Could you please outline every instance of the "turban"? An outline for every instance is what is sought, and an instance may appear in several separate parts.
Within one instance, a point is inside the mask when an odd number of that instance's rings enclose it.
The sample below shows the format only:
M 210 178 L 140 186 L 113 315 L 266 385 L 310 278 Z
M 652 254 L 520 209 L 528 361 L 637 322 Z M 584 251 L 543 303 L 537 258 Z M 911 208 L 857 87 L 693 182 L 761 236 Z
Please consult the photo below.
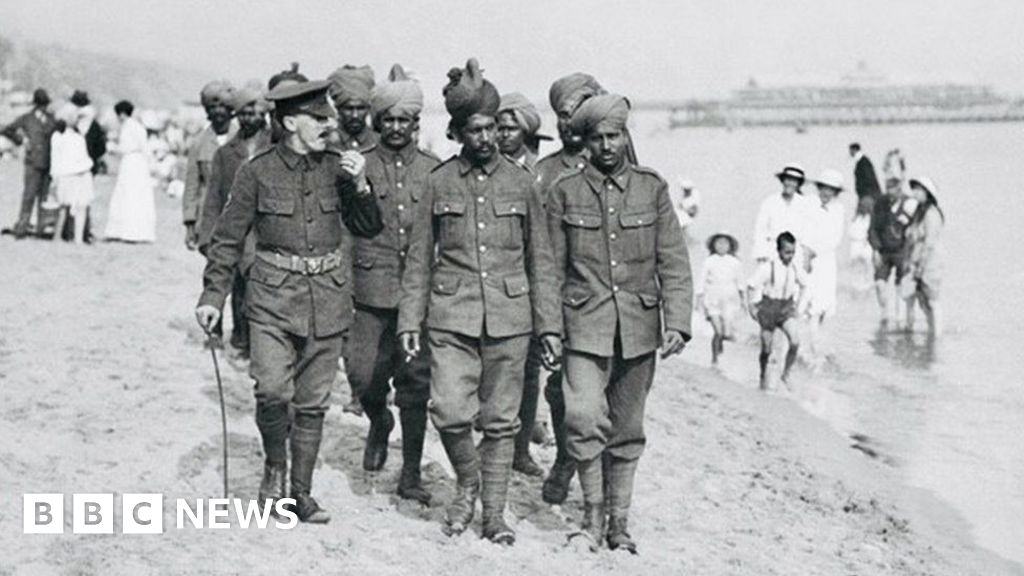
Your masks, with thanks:
M 598 94 L 604 94 L 605 91 L 593 76 L 583 73 L 574 73 L 556 80 L 552 85 L 549 92 L 549 99 L 552 109 L 557 113 L 567 110 L 571 115 L 585 99 Z
M 586 99 L 574 112 L 570 121 L 570 128 L 576 133 L 582 135 L 588 134 L 601 123 L 608 123 L 620 129 L 625 129 L 630 105 L 628 100 L 624 97 L 612 94 L 599 94 Z
M 453 122 L 460 123 L 465 122 L 472 114 L 496 115 L 500 104 L 500 98 L 497 90 L 493 84 L 483 78 L 478 61 L 474 58 L 470 58 L 464 69 L 452 68 L 448 73 L 449 83 L 444 87 L 443 92 L 446 108 L 451 117 Z
M 284 82 L 288 82 L 292 84 L 300 83 L 309 81 L 307 77 L 298 71 L 299 67 L 299 63 L 292 63 L 291 67 L 276 74 L 271 77 L 268 82 L 267 87 L 268 90 L 272 90 L 280 84 Z
M 229 104 L 233 88 L 231 84 L 224 80 L 218 80 L 207 83 L 202 89 L 200 95 L 200 102 L 203 107 L 207 107 L 218 104 Z
M 517 92 L 502 95 L 498 113 L 505 112 L 511 112 L 515 117 L 517 122 L 525 133 L 530 136 L 534 135 L 539 129 L 541 125 L 541 118 L 539 113 L 535 106 L 523 95 Z
M 236 113 L 247 105 L 255 103 L 257 112 L 266 112 L 269 107 L 269 102 L 264 99 L 261 91 L 250 86 L 246 86 L 233 92 L 230 103 L 231 107 Z
M 368 66 L 355 67 L 350 65 L 346 65 L 327 76 L 330 83 L 329 94 L 339 106 L 350 100 L 357 99 L 369 102 L 371 98 L 371 93 L 375 83 L 373 70 Z
M 403 115 L 411 117 L 415 117 L 422 111 L 424 100 L 423 94 L 417 82 L 409 78 L 404 69 L 398 63 L 392 67 L 389 77 L 389 81 L 374 87 L 370 103 L 372 116 L 376 118 L 381 114 L 389 110 L 398 115 Z

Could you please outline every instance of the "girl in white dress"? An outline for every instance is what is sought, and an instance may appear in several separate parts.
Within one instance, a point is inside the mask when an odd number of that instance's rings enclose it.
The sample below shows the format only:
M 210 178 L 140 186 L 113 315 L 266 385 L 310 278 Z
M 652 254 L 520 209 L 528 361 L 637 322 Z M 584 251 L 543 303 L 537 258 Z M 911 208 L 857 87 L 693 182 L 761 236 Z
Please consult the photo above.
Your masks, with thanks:
M 64 228 L 65 220 L 69 215 L 74 221 L 73 241 L 81 245 L 84 241 L 84 232 L 87 210 L 94 196 L 93 184 L 91 171 L 93 162 L 88 153 L 84 134 L 92 120 L 81 113 L 82 109 L 68 103 L 57 112 L 57 130 L 51 135 L 51 160 L 50 173 L 56 184 L 57 197 L 61 209 L 58 215 L 56 230 L 59 235 Z
M 118 140 L 112 152 L 121 155 L 117 181 L 111 197 L 107 218 L 105 236 L 107 240 L 117 240 L 129 242 L 155 242 L 156 216 L 152 181 L 149 171 L 146 130 L 132 115 L 134 108 L 129 101 L 120 101 L 114 107 L 121 124 Z
M 712 363 L 717 364 L 719 356 L 724 350 L 724 341 L 732 338 L 732 323 L 737 311 L 743 308 L 744 286 L 742 263 L 736 256 L 738 249 L 738 241 L 731 235 L 724 233 L 716 233 L 709 238 L 707 244 L 710 254 L 703 264 L 697 290 L 697 307 L 704 312 L 714 331 L 712 342 Z
M 837 250 L 844 234 L 845 216 L 842 204 L 837 200 L 837 196 L 843 189 L 843 177 L 838 171 L 829 169 L 823 171 L 815 182 L 819 195 L 815 206 L 811 211 L 807 229 L 807 243 L 814 254 L 811 264 L 811 271 L 808 277 L 808 287 L 806 307 L 809 319 L 809 349 L 813 359 L 819 353 L 818 333 L 825 319 L 835 314 L 837 305 Z

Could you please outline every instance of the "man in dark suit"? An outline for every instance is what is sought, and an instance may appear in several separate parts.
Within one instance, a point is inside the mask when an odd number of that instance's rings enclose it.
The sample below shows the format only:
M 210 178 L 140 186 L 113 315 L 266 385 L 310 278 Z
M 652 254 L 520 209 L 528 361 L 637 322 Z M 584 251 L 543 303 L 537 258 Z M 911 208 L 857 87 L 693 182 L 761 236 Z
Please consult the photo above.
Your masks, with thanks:
M 855 178 L 855 188 L 859 199 L 867 197 L 874 199 L 878 197 L 881 193 L 881 189 L 872 163 L 868 157 L 862 153 L 860 143 L 850 143 L 849 148 L 850 155 L 853 159 L 855 164 L 854 174 Z
M 50 181 L 49 173 L 50 163 L 50 139 L 55 127 L 55 119 L 47 109 L 51 101 L 45 89 L 37 88 L 33 95 L 33 109 L 19 117 L 0 132 L 17 145 L 26 144 L 24 159 L 24 190 L 18 219 L 13 229 L 14 236 L 19 239 L 27 235 L 33 207 L 36 209 L 37 229 L 41 230 L 43 213 L 41 205 L 46 198 Z

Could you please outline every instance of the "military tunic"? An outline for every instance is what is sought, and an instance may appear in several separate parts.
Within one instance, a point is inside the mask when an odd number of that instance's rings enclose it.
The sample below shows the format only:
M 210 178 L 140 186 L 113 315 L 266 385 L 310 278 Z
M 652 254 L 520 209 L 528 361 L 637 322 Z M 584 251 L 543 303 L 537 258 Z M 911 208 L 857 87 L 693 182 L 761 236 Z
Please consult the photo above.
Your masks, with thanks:
M 214 155 L 219 147 L 233 138 L 237 130 L 237 124 L 232 121 L 228 131 L 223 135 L 217 135 L 211 126 L 207 126 L 197 135 L 195 140 L 189 149 L 187 157 L 185 187 L 182 199 L 183 223 L 187 225 L 193 224 L 199 226 L 199 219 L 209 181 L 211 165 Z
M 645 441 L 642 425 L 644 402 L 654 374 L 655 355 L 663 329 L 677 331 L 689 338 L 692 301 L 692 281 L 687 247 L 664 180 L 654 170 L 628 165 L 613 175 L 605 175 L 590 164 L 582 170 L 562 177 L 551 188 L 547 210 L 549 227 L 562 300 L 566 354 L 564 366 L 566 375 L 565 392 L 569 454 L 580 461 L 594 458 L 606 448 L 618 459 L 639 459 Z
M 247 233 L 252 229 L 256 240 L 257 257 L 250 271 L 246 302 L 251 328 L 251 374 L 257 382 L 257 398 L 272 402 L 291 401 L 299 410 L 325 411 L 341 350 L 342 335 L 351 323 L 350 259 L 344 257 L 340 266 L 324 273 L 300 273 L 273 265 L 268 255 L 315 258 L 338 252 L 348 233 L 369 237 L 381 231 L 380 213 L 373 195 L 359 196 L 339 165 L 339 155 L 330 152 L 299 155 L 281 142 L 254 157 L 237 171 L 228 203 L 215 228 L 210 246 L 200 305 L 223 306 L 235 268 L 241 258 Z
M 354 136 L 345 131 L 343 128 L 339 127 L 336 132 L 337 141 L 332 143 L 332 148 L 340 152 L 342 151 L 351 150 L 362 152 L 367 152 L 371 150 L 379 144 L 380 137 L 378 133 L 368 127 L 359 134 Z
M 413 231 L 417 225 L 417 206 L 421 202 L 428 174 L 441 162 L 434 156 L 412 143 L 397 151 L 381 144 L 366 152 L 366 176 L 377 198 L 383 221 L 383 231 L 372 238 L 354 238 L 353 280 L 356 309 L 346 364 L 349 380 L 356 395 L 368 409 L 382 407 L 386 401 L 389 380 L 393 379 L 396 392 L 395 401 L 400 408 L 411 406 L 425 407 L 429 396 L 429 349 L 425 348 L 412 362 L 407 362 L 398 340 L 397 326 L 401 279 Z
M 419 331 L 425 320 L 432 352 L 431 412 L 437 429 L 450 433 L 469 429 L 478 414 L 485 434 L 494 438 L 514 435 L 519 425 L 516 415 L 522 395 L 523 373 L 530 334 L 560 334 L 562 320 L 557 314 L 557 295 L 549 280 L 553 271 L 544 217 L 531 174 L 498 154 L 479 167 L 460 155 L 441 164 L 428 177 L 403 277 L 398 332 Z

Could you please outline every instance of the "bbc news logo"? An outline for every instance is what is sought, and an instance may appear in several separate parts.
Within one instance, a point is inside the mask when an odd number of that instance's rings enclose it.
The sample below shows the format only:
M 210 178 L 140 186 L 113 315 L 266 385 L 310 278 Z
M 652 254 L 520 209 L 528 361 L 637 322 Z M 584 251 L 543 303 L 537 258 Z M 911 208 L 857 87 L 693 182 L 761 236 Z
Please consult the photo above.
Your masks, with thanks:
M 175 529 L 182 529 L 188 526 L 199 529 L 229 529 L 235 526 L 246 529 L 251 526 L 261 529 L 272 527 L 285 530 L 293 529 L 298 523 L 298 516 L 289 508 L 295 504 L 295 499 L 286 498 L 275 501 L 273 511 L 256 500 L 217 498 L 189 500 L 180 498 L 175 500 Z M 149 493 L 145 494 L 123 494 L 120 498 L 120 532 L 124 534 L 160 534 L 164 532 L 164 498 L 162 494 Z M 72 494 L 71 525 L 73 534 L 114 534 L 116 513 L 114 495 L 101 493 Z M 63 534 L 65 530 L 65 495 L 60 493 L 23 494 L 23 534 Z

